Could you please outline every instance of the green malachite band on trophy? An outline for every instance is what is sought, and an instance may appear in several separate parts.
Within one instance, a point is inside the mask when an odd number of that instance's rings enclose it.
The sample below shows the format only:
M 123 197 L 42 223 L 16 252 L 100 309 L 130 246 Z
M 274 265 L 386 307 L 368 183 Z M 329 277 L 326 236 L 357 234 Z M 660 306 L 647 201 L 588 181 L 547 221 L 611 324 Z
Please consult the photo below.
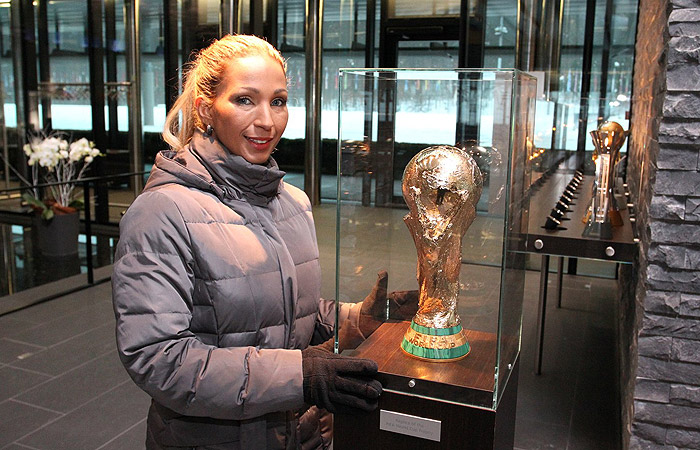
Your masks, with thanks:
M 470 351 L 470 347 L 461 325 L 448 328 L 431 328 L 422 326 L 412 322 L 402 342 L 401 347 L 405 352 L 412 356 L 422 359 L 436 361 L 449 361 L 459 359 L 465 357 Z
M 445 336 L 458 334 L 462 329 L 461 325 L 456 326 L 447 328 L 431 328 L 419 325 L 412 321 L 411 324 L 411 328 L 419 333 L 430 335 Z
M 447 349 L 440 349 L 419 347 L 412 344 L 405 339 L 402 341 L 402 349 L 411 355 L 424 359 L 435 360 L 451 360 L 463 357 L 469 353 L 470 347 L 468 343 L 458 347 Z

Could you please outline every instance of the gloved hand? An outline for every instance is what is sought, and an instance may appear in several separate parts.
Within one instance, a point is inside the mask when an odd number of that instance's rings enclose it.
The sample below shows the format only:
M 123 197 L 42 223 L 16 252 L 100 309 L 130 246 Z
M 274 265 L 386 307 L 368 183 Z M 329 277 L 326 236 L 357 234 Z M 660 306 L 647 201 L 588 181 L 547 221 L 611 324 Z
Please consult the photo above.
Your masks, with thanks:
M 302 351 L 303 389 L 305 402 L 325 409 L 332 413 L 348 413 L 368 412 L 374 410 L 377 406 L 379 397 L 382 391 L 381 383 L 373 378 L 378 369 L 376 362 L 371 360 L 344 356 L 330 352 L 319 346 L 312 346 Z
M 412 320 L 418 310 L 419 304 L 419 290 L 406 290 L 404 291 L 393 291 L 388 294 L 389 310 L 389 319 L 406 320 Z
M 387 316 L 387 305 L 388 309 L 389 319 L 408 320 L 412 319 L 418 309 L 418 302 L 419 296 L 418 291 L 414 290 L 406 291 L 393 291 L 387 295 L 388 276 L 387 272 L 383 270 L 378 273 L 378 279 L 369 295 L 364 299 L 361 307 L 358 326 L 360 331 L 365 338 L 369 337 L 385 320 Z

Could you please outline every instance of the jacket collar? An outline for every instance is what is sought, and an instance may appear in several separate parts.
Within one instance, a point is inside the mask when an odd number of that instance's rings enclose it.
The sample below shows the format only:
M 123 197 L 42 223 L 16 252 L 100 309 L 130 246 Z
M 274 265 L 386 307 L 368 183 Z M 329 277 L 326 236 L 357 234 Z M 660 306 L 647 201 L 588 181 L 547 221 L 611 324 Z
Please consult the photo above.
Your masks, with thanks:
M 271 157 L 265 165 L 252 164 L 242 157 L 229 152 L 217 139 L 205 136 L 201 130 L 196 130 L 190 144 L 179 152 L 167 151 L 161 152 L 156 159 L 156 167 L 178 179 L 169 181 L 192 186 L 210 191 L 221 198 L 245 199 L 255 206 L 265 206 L 282 190 L 282 178 L 285 174 Z M 158 175 L 152 184 L 150 180 L 147 186 L 159 184 L 155 180 L 162 178 Z

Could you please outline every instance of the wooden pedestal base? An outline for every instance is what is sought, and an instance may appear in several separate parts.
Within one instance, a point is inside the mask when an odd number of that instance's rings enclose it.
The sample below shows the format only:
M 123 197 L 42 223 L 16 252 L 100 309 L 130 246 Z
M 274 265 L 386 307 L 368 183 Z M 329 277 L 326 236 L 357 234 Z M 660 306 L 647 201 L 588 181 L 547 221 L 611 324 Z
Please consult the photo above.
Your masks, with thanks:
M 458 449 L 479 450 L 512 449 L 514 436 L 517 390 L 518 362 L 514 366 L 497 410 L 481 407 L 465 406 L 457 401 L 481 405 L 488 393 L 493 399 L 493 372 L 495 356 L 495 335 L 467 330 L 468 338 L 472 346 L 472 353 L 463 359 L 452 363 L 431 363 L 412 358 L 400 350 L 399 342 L 409 322 L 384 324 L 373 336 L 356 350 L 356 356 L 374 359 L 379 365 L 379 379 L 385 388 L 376 411 L 369 414 L 353 416 L 336 415 L 334 422 L 334 450 L 374 449 L 389 450 L 404 450 L 416 448 L 423 450 L 451 450 Z M 387 425 L 379 425 L 383 409 L 385 417 L 396 413 L 415 417 L 418 425 L 398 424 L 397 429 L 403 426 L 405 431 L 386 431 Z M 432 437 L 417 437 L 411 433 L 411 429 L 422 427 L 422 418 L 439 430 L 439 440 L 435 440 L 435 432 Z M 490 392 L 484 388 L 484 381 L 491 372 Z

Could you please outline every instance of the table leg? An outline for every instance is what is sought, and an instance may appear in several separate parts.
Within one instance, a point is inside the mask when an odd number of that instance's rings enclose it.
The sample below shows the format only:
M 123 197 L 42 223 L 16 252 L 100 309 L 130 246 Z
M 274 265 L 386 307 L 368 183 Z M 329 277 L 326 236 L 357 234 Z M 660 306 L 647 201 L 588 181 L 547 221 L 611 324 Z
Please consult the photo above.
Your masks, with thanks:
M 563 280 L 563 276 L 564 256 L 560 256 L 558 262 L 558 275 L 557 298 L 557 308 L 561 308 L 562 294 Z
M 535 362 L 535 374 L 540 376 L 541 372 L 543 347 L 545 324 L 547 289 L 549 263 L 550 255 L 543 255 L 541 265 L 539 298 L 537 322 L 537 336 Z

